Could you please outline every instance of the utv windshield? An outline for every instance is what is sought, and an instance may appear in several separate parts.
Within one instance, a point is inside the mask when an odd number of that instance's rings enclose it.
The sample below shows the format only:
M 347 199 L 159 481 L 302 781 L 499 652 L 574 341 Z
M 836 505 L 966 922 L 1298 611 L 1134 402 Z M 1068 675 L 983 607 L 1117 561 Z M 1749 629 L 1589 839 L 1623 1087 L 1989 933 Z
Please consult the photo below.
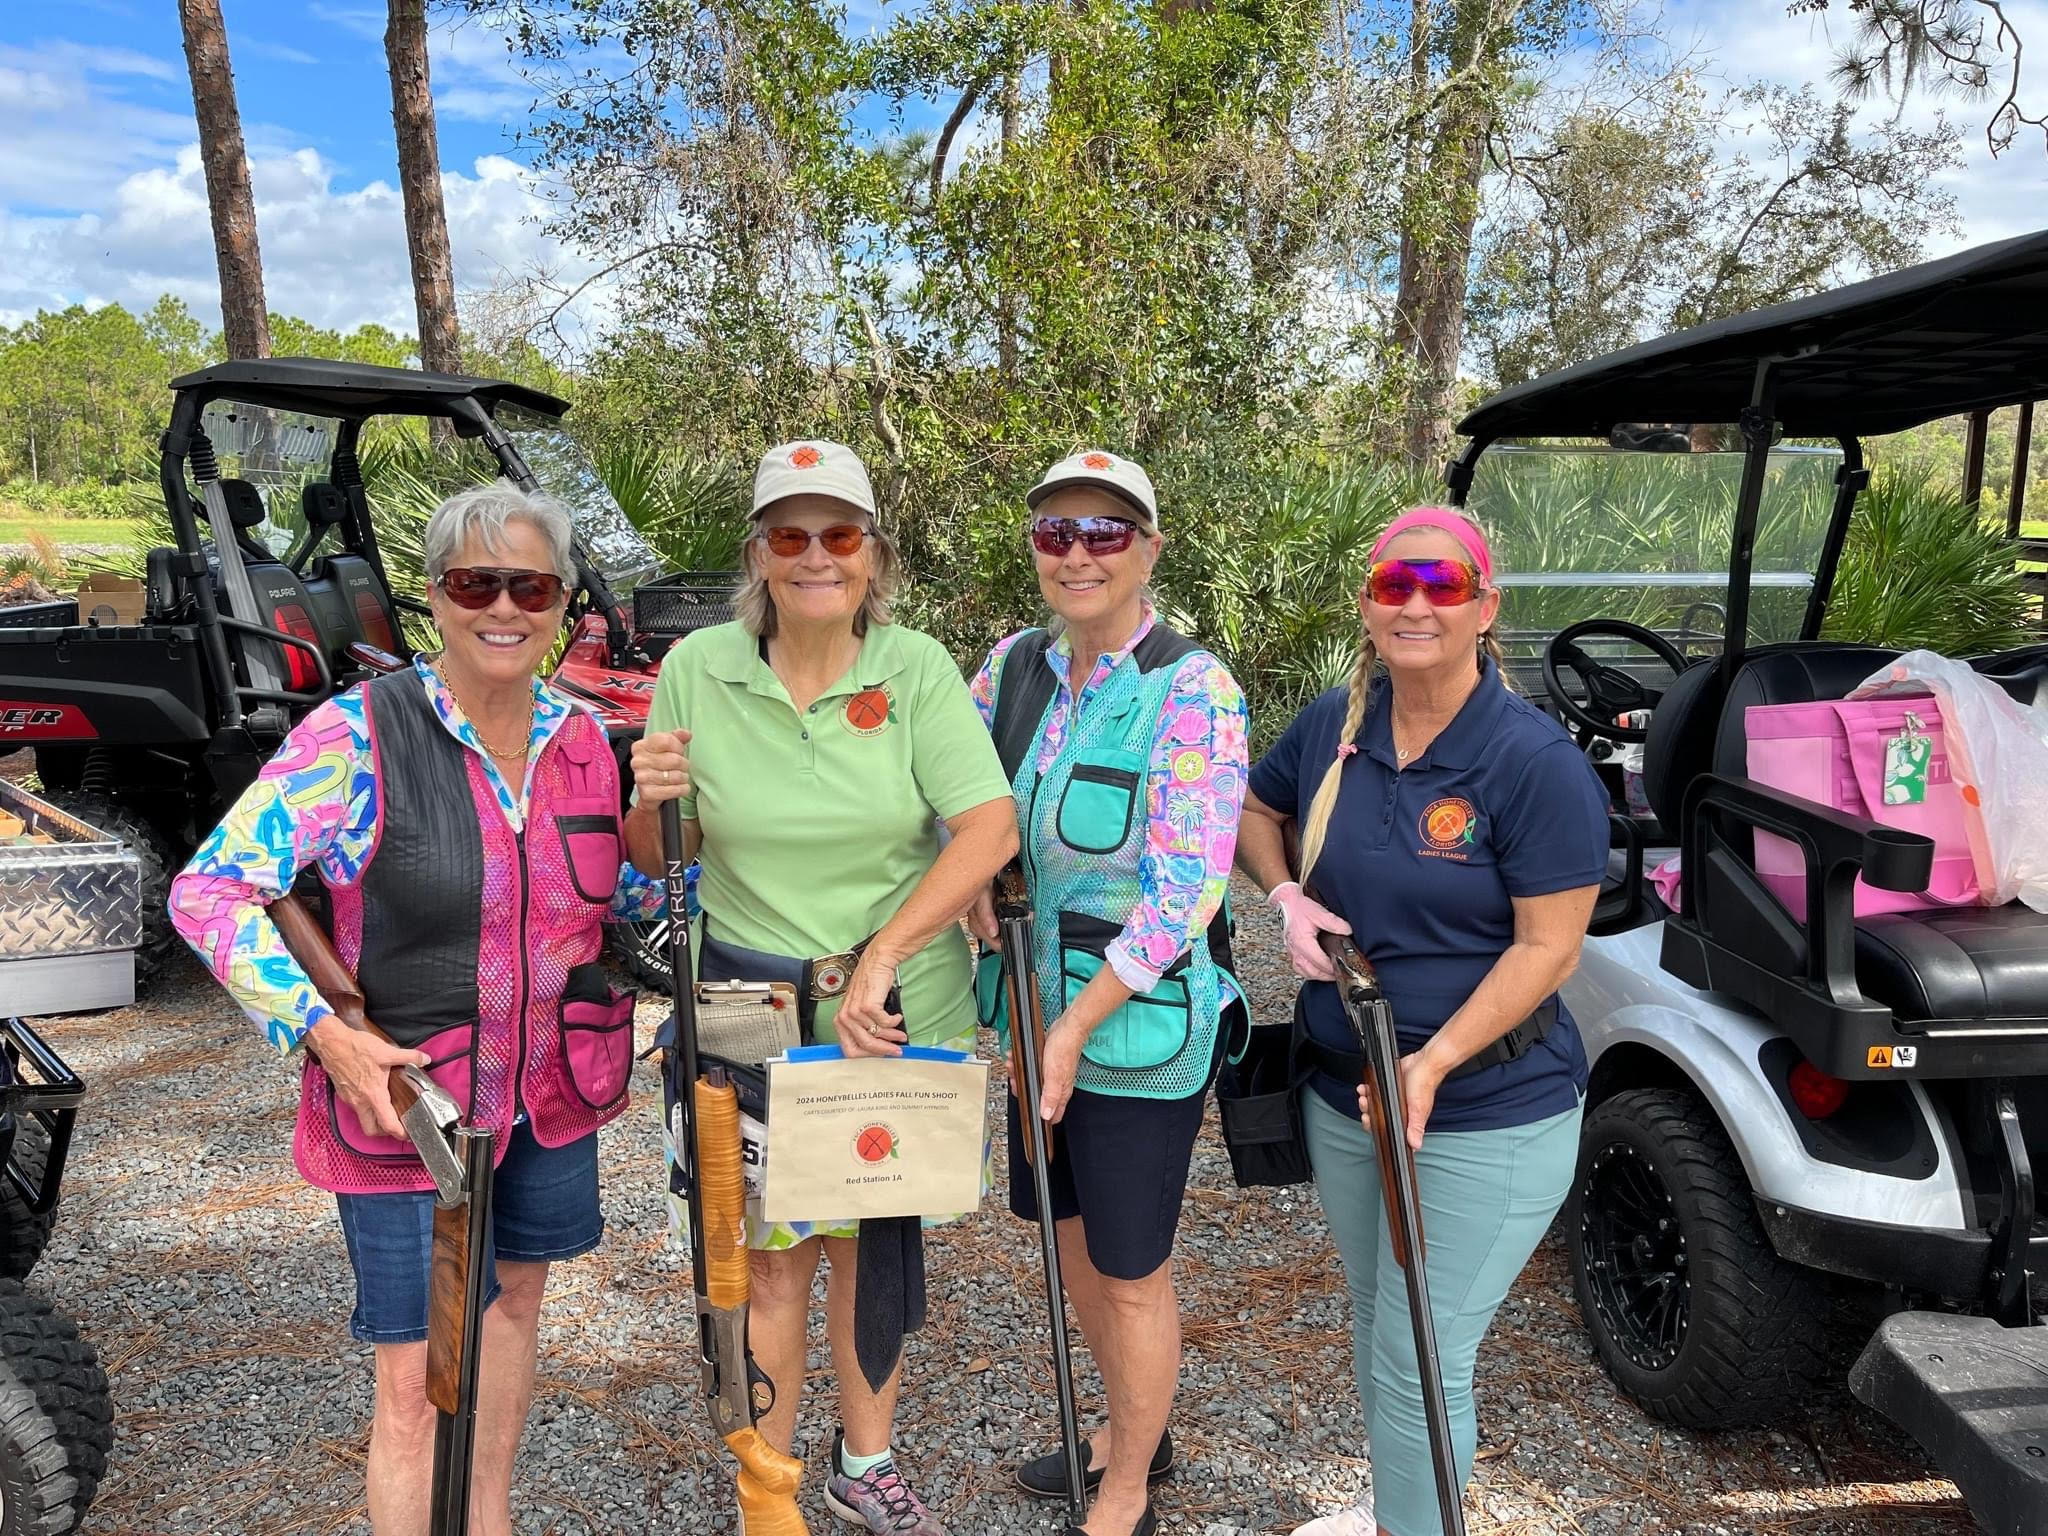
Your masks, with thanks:
M 282 560 L 306 530 L 301 500 L 307 483 L 326 478 L 338 425 L 333 419 L 218 399 L 205 407 L 200 424 L 213 448 L 222 478 L 248 481 L 260 491 L 267 511 L 266 521 L 248 533 Z
M 589 457 L 559 421 L 511 404 L 498 408 L 494 418 L 508 433 L 542 489 L 568 509 L 579 544 L 585 555 L 621 599 L 661 572 L 662 560 L 629 519 Z
M 1731 429 L 1695 429 L 1689 440 L 1717 445 L 1693 452 L 1683 430 L 1648 436 L 1663 452 L 1581 443 L 1496 444 L 1480 455 L 1467 502 L 1493 540 L 1503 601 L 1501 635 L 1511 660 L 1526 665 L 1538 659 L 1548 638 L 1572 623 L 1593 618 L 1629 620 L 1661 632 L 1688 656 L 1719 653 L 1723 643 L 1734 516 L 1744 460 Z M 1756 534 L 1749 615 L 1750 643 L 1797 639 L 1828 523 L 1841 449 L 1787 446 L 1771 452 Z

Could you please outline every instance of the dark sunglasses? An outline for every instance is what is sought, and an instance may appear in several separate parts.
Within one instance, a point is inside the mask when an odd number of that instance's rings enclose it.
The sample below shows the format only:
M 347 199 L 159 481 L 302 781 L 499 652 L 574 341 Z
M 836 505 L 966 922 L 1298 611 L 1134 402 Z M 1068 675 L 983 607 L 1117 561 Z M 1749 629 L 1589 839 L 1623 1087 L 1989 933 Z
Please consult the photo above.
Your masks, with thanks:
M 1467 563 L 1449 559 L 1411 561 L 1387 558 L 1371 565 L 1366 582 L 1370 601 L 1385 606 L 1404 606 L 1419 588 L 1428 602 L 1433 607 L 1459 606 L 1475 600 L 1482 593 L 1477 570 Z
M 564 586 L 562 578 L 552 573 L 525 569 L 456 567 L 445 571 L 435 583 L 453 603 L 465 609 L 481 610 L 493 604 L 501 592 L 508 592 L 517 608 L 528 613 L 545 612 L 562 601 Z
M 802 556 L 815 538 L 830 556 L 844 558 L 856 555 L 870 534 L 870 530 L 853 524 L 838 524 L 815 533 L 799 527 L 783 525 L 764 529 L 759 536 L 771 552 L 778 556 L 792 558 Z
M 1064 557 L 1079 541 L 1090 555 L 1097 556 L 1119 553 L 1130 548 L 1137 535 L 1137 526 L 1128 520 L 1105 516 L 1088 516 L 1079 518 L 1047 517 L 1034 520 L 1030 530 L 1031 542 L 1037 551 L 1051 557 Z

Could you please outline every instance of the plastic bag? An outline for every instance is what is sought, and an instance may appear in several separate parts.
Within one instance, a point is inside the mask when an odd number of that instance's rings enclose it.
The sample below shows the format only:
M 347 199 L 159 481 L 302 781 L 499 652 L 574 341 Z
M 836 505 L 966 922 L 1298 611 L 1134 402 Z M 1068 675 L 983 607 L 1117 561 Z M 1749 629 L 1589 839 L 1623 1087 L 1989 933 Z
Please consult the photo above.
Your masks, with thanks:
M 1947 726 L 1948 749 L 1955 774 L 1963 779 L 1964 800 L 1981 820 L 1981 837 L 1972 839 L 1978 850 L 1978 876 L 1986 905 L 2002 905 L 2015 899 L 2048 914 L 2048 709 L 2021 705 L 1996 683 L 1964 663 L 1925 649 L 1906 653 L 1859 685 L 1848 697 L 1864 698 L 1882 694 L 1933 694 Z

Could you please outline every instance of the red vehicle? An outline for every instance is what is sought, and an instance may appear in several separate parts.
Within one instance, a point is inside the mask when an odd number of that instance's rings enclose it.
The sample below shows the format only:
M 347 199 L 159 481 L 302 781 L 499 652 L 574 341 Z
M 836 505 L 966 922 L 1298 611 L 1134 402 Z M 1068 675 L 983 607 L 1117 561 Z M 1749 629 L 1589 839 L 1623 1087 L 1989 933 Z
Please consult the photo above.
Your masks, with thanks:
M 171 421 L 161 441 L 160 480 L 175 542 L 149 551 L 140 620 L 78 613 L 74 602 L 10 611 L 0 630 L 0 754 L 32 747 L 44 797 L 82 820 L 115 834 L 139 856 L 145 933 L 136 957 L 139 986 L 175 944 L 164 908 L 169 877 L 308 710 L 370 673 L 403 663 L 412 654 L 405 620 L 428 610 L 392 583 L 371 511 L 378 487 L 366 484 L 360 452 L 364 423 L 383 416 L 441 419 L 491 458 L 499 475 L 562 501 L 574 522 L 578 571 L 570 609 L 571 639 L 555 680 L 600 711 L 622 759 L 643 726 L 661 654 L 682 632 L 729 617 L 733 577 L 669 577 L 563 426 L 567 402 L 509 382 L 299 358 L 224 363 L 174 380 Z M 622 935 L 623 960 L 656 985 L 667 975 L 659 928 Z

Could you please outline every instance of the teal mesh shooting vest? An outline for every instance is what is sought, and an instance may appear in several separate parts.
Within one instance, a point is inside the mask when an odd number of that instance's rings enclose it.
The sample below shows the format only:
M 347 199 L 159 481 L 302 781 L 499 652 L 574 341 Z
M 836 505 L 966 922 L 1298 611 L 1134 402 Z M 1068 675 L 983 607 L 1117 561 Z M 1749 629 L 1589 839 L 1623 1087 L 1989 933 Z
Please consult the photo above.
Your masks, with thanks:
M 1034 954 L 1044 1019 L 1049 1026 L 1105 963 L 1105 950 L 1143 898 L 1138 865 L 1146 846 L 1148 781 L 1156 724 L 1181 660 L 1200 647 L 1156 625 L 1070 721 L 1067 742 L 1041 776 L 1036 765 L 1052 698 L 1037 713 L 1012 779 L 1034 912 Z M 1163 1099 L 1182 1098 L 1205 1087 L 1212 1069 L 1225 990 L 1211 935 L 1227 935 L 1228 915 L 1221 912 L 1211 930 L 1194 932 L 1190 945 L 1149 992 L 1133 996 L 1095 1030 L 1084 1050 L 1075 1086 L 1106 1095 Z M 983 958 L 977 977 L 979 1011 L 1007 1045 L 1007 1021 L 999 1002 L 999 956 Z M 1043 642 L 1026 635 L 1007 654 L 998 684 L 1003 693 L 1023 685 L 1023 668 L 1046 668 Z

